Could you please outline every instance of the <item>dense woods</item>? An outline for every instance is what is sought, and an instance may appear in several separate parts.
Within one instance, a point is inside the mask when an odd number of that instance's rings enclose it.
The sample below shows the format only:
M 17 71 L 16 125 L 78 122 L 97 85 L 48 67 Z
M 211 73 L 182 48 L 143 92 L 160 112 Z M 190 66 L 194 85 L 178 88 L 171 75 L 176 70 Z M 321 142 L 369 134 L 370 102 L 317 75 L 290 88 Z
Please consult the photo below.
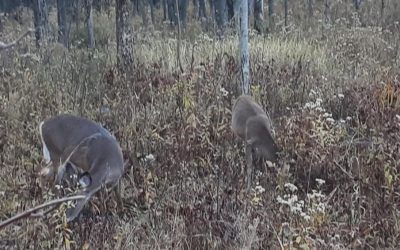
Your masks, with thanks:
M 400 215 L 400 2 L 396 0 L 314 0 L 300 1 L 278 0 L 39 0 L 1 0 L 0 5 L 0 222 L 39 205 L 75 193 L 78 188 L 72 185 L 57 188 L 40 180 L 39 173 L 45 165 L 38 125 L 45 119 L 60 114 L 73 114 L 96 121 L 112 133 L 121 146 L 124 160 L 124 172 L 119 182 L 120 198 L 109 190 L 97 193 L 85 207 L 77 219 L 67 223 L 66 212 L 72 203 L 66 202 L 46 214 L 28 215 L 0 229 L 0 249 L 7 249 L 244 249 L 400 249 L 398 220 Z M 259 111 L 267 124 L 279 150 L 276 163 L 255 157 L 258 150 L 246 146 L 253 143 L 249 123 L 237 125 L 247 135 L 239 139 L 231 129 L 233 105 L 242 93 L 250 95 L 266 113 Z M 250 186 L 246 180 L 250 163 L 255 169 Z

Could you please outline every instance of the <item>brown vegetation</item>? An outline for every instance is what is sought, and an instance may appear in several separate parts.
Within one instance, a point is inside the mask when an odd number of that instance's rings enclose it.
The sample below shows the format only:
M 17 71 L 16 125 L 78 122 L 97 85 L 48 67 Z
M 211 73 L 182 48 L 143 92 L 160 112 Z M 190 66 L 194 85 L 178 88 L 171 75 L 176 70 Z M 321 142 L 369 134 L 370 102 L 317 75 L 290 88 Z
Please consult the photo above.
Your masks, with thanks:
M 252 93 L 258 103 L 268 108 L 275 126 L 276 140 L 283 152 L 277 168 L 269 168 L 257 176 L 251 191 L 245 192 L 243 168 L 245 164 L 244 150 L 230 131 L 232 103 L 239 94 L 237 90 L 239 69 L 236 57 L 237 37 L 226 36 L 223 41 L 210 39 L 205 34 L 193 35 L 189 24 L 185 35 L 193 38 L 182 40 L 181 56 L 184 72 L 179 74 L 175 62 L 176 38 L 168 32 L 137 32 L 133 55 L 137 63 L 132 74 L 122 78 L 115 70 L 115 46 L 112 42 L 107 49 L 91 52 L 74 47 L 68 52 L 58 45 L 51 44 L 45 49 L 36 49 L 32 40 L 12 51 L 1 51 L 0 119 L 0 221 L 54 197 L 51 191 L 39 185 L 38 172 L 43 165 L 38 127 L 40 121 L 49 116 L 65 112 L 81 115 L 100 122 L 117 136 L 128 162 L 122 181 L 123 208 L 118 208 L 114 199 L 99 199 L 94 197 L 78 222 L 65 224 L 65 205 L 45 218 L 18 222 L 0 231 L 0 247 L 19 249 L 36 248 L 151 249 L 155 248 L 184 249 L 278 249 L 283 245 L 306 249 L 371 248 L 399 248 L 400 182 L 399 50 L 400 33 L 394 25 L 384 31 L 367 27 L 349 27 L 339 23 L 335 26 L 318 29 L 319 23 L 311 33 L 295 26 L 289 33 L 276 33 L 270 37 L 250 36 Z

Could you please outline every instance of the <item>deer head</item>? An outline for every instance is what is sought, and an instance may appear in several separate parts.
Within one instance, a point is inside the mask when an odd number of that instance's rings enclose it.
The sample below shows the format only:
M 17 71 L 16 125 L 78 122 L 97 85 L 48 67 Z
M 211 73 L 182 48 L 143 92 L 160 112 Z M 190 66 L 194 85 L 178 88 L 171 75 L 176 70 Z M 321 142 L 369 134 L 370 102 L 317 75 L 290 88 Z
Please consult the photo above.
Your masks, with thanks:
M 43 148 L 44 159 L 48 165 L 40 173 L 47 178 L 54 178 L 55 184 L 60 184 L 68 165 L 81 172 L 78 180 L 82 188 L 78 194 L 86 196 L 86 198 L 78 201 L 75 207 L 67 210 L 67 221 L 71 221 L 77 217 L 84 206 L 88 202 L 92 195 L 105 186 L 112 188 L 117 184 L 123 173 L 124 169 L 123 155 L 120 147 L 115 137 L 103 127 L 96 123 L 87 119 L 71 115 L 64 114 L 53 117 L 41 123 L 39 127 Z

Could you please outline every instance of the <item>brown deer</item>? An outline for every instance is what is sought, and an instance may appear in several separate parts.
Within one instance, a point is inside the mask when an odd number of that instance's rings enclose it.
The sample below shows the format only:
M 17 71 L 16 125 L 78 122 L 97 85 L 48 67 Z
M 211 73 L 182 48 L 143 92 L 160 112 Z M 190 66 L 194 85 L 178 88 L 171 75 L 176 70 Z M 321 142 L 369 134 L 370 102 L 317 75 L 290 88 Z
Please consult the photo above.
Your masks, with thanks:
M 252 149 L 255 151 L 256 155 L 272 162 L 277 162 L 277 153 L 279 150 L 274 140 L 274 132 L 271 120 L 265 111 L 248 95 L 242 95 L 238 97 L 233 106 L 231 127 L 234 133 L 239 137 L 245 140 L 246 146 L 247 177 L 247 189 L 250 189 L 253 169 L 252 156 Z
M 124 165 L 122 151 L 115 137 L 108 131 L 100 125 L 87 119 L 71 115 L 63 114 L 48 119 L 42 122 L 39 127 L 41 139 L 43 144 L 43 152 L 45 160 L 48 165 L 41 171 L 41 175 L 48 178 L 53 178 L 56 185 L 61 183 L 65 173 L 67 164 L 83 173 L 80 174 L 78 180 L 82 188 L 77 194 L 86 196 L 86 199 L 78 200 L 74 208 L 69 208 L 66 212 L 68 222 L 74 220 L 91 197 L 95 193 L 104 186 L 112 188 L 116 186 L 124 171 Z

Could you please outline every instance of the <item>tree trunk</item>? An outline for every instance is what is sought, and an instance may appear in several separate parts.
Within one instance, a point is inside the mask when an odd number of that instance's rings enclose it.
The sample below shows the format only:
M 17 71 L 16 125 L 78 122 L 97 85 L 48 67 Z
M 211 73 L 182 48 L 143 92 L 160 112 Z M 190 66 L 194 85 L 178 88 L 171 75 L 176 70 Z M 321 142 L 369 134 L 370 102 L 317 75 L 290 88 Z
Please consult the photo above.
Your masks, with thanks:
M 144 27 L 147 27 L 148 26 L 148 22 L 147 11 L 148 13 L 147 6 L 147 2 L 148 0 L 139 0 L 139 13 L 141 13 L 141 15 Z M 151 1 L 153 0 L 150 0 Z
M 34 21 L 35 31 L 36 45 L 39 47 L 42 43 L 46 42 L 48 34 L 48 7 L 45 0 L 34 0 L 33 3 Z
M 74 3 L 74 8 L 75 6 L 74 10 L 75 14 L 74 13 L 74 18 L 73 22 L 74 21 L 76 25 L 76 30 L 79 30 L 80 28 L 80 20 L 81 4 L 81 0 L 75 0 Z
M 216 0 L 215 11 L 215 18 L 217 26 L 219 30 L 219 31 L 223 33 L 224 29 L 225 24 L 226 26 L 227 18 L 227 0 Z
M 199 18 L 199 0 L 192 0 L 193 6 L 193 18 L 195 19 Z
M 207 18 L 206 8 L 205 1 L 206 0 L 199 0 L 199 18 Z
M 353 0 L 355 7 L 356 11 L 358 12 L 360 8 L 361 0 Z
M 187 28 L 186 27 L 187 14 L 188 0 L 179 0 L 178 6 L 179 10 L 179 19 L 183 27 L 183 28 Z
M 285 30 L 288 25 L 288 0 L 284 0 L 284 16 Z
M 382 22 L 383 20 L 384 15 L 385 1 L 383 0 L 381 0 L 381 6 L 380 13 Z
M 58 31 L 58 42 L 64 45 L 64 47 L 68 47 L 67 25 L 66 14 L 66 4 L 65 0 L 57 0 L 57 11 Z
M 248 29 L 248 1 L 246 0 L 242 0 L 241 4 L 240 21 L 240 48 L 241 74 L 241 89 L 243 94 L 248 94 L 250 89 L 249 82 L 250 82 L 249 57 L 249 46 L 248 42 L 249 38 Z
M 214 21 L 215 19 L 215 4 L 214 0 L 209 0 L 208 3 L 209 1 L 210 11 L 210 16 Z M 217 1 L 219 0 L 215 0 Z
M 169 20 L 170 22 L 175 24 L 176 25 L 178 21 L 177 18 L 176 8 L 176 4 L 175 0 L 168 0 L 168 14 Z
M 263 4 L 263 0 L 255 0 L 254 9 L 254 27 L 257 32 L 261 34 L 264 32 L 264 19 Z
M 313 15 L 313 5 L 312 0 L 308 0 L 308 15 L 310 19 Z
M 272 32 L 274 28 L 274 0 L 268 0 L 268 9 L 269 19 L 269 23 L 268 27 L 270 32 Z
M 88 48 L 93 49 L 95 46 L 94 30 L 93 21 L 92 8 L 93 0 L 85 0 L 86 19 L 86 24 L 88 35 Z
M 168 5 L 167 0 L 162 0 L 163 14 L 163 21 L 167 21 L 168 19 Z
M 126 72 L 133 64 L 132 46 L 133 44 L 133 28 L 129 24 L 129 9 L 128 0 L 116 0 L 116 30 L 117 52 L 117 65 L 118 69 L 122 72 Z
M 235 0 L 227 0 L 227 19 L 229 23 L 232 19 L 233 19 L 235 15 L 234 8 Z
M 234 10 L 235 20 L 236 30 L 239 35 L 240 33 L 240 14 L 241 4 L 241 0 L 234 0 Z
M 325 4 L 324 10 L 325 24 L 328 24 L 330 22 L 329 19 L 329 4 L 328 0 L 325 0 L 324 6 Z
M 151 19 L 153 27 L 155 24 L 155 16 L 154 14 L 155 8 L 153 0 L 149 0 L 150 10 Z

